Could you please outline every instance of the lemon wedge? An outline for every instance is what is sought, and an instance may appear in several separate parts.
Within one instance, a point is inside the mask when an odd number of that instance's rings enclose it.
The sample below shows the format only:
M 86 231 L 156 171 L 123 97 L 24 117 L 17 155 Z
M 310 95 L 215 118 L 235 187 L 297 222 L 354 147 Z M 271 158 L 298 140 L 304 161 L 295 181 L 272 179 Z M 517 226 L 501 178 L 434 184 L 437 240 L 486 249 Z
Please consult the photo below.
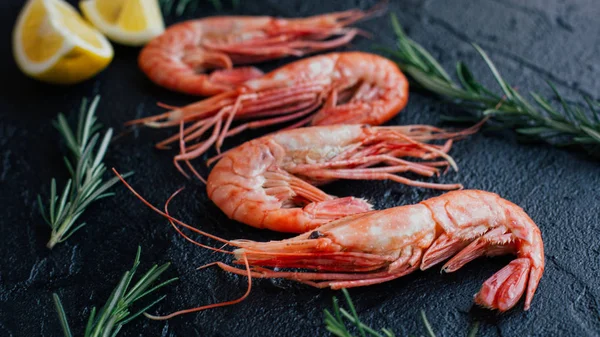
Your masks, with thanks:
M 132 46 L 139 46 L 145 44 L 153 38 L 163 33 L 165 28 L 164 23 L 157 0 L 85 0 L 80 3 L 80 7 L 84 15 L 87 19 L 110 39 L 119 43 Z
M 113 50 L 108 40 L 99 32 L 87 23 L 72 6 L 62 0 L 29 0 L 20 13 L 13 31 L 13 51 L 17 64 L 22 71 L 33 78 L 52 83 L 63 84 L 70 84 L 77 83 L 92 77 L 105 68 L 113 58 Z

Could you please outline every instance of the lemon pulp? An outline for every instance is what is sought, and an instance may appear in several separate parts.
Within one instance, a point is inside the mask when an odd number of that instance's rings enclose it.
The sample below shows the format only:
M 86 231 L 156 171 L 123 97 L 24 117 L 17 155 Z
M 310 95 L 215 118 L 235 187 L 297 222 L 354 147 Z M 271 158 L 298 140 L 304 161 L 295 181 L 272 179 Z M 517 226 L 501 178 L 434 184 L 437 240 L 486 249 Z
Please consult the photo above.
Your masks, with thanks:
M 20 14 L 13 32 L 13 51 L 19 68 L 28 75 L 37 79 L 53 83 L 69 84 L 82 81 L 95 75 L 109 64 L 113 56 L 113 50 L 106 38 L 80 17 L 76 10 L 67 3 L 61 0 L 30 0 L 26 4 Z
M 85 0 L 80 3 L 81 9 L 87 19 L 110 39 L 123 44 L 135 46 L 142 45 L 163 32 L 164 32 L 164 23 L 157 0 Z

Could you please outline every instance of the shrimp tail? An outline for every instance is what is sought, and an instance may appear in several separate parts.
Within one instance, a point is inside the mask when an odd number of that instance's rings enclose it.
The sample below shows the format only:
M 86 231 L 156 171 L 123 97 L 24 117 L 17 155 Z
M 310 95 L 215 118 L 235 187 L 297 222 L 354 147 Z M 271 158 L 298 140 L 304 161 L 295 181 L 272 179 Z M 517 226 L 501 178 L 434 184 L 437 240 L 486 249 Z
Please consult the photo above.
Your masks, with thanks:
M 483 307 L 492 308 L 496 308 L 500 311 L 505 311 L 515 306 L 525 291 L 527 291 L 524 309 L 529 310 L 532 299 L 543 271 L 543 268 L 533 268 L 529 259 L 525 258 L 519 258 L 511 262 L 487 280 L 486 280 L 481 289 L 475 296 L 475 302 Z
M 544 252 L 541 234 L 537 226 L 520 207 L 491 193 L 486 194 L 476 191 L 465 191 L 470 198 L 482 198 L 470 203 L 471 207 L 479 203 L 491 208 L 491 213 L 496 213 L 498 218 L 502 219 L 503 225 L 497 227 L 484 233 L 471 229 L 466 232 L 440 235 L 425 252 L 420 269 L 424 270 L 450 257 L 441 270 L 445 272 L 454 272 L 469 262 L 481 256 L 492 256 L 508 254 L 516 254 L 518 257 L 485 281 L 481 289 L 475 296 L 475 302 L 483 307 L 505 311 L 515 306 L 524 293 L 526 294 L 524 309 L 529 309 L 535 292 L 544 270 Z M 440 220 L 442 227 L 449 228 L 448 216 L 457 217 L 460 211 L 444 203 L 451 198 L 437 197 L 424 202 Z

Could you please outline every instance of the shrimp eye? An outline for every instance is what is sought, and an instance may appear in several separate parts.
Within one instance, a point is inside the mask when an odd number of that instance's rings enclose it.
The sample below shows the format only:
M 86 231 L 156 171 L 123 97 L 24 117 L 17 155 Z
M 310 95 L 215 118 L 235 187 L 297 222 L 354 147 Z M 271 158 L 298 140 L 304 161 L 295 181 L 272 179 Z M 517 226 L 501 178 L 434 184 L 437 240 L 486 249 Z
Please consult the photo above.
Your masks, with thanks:
M 308 238 L 309 239 L 317 239 L 321 237 L 326 236 L 318 231 L 313 231 Z

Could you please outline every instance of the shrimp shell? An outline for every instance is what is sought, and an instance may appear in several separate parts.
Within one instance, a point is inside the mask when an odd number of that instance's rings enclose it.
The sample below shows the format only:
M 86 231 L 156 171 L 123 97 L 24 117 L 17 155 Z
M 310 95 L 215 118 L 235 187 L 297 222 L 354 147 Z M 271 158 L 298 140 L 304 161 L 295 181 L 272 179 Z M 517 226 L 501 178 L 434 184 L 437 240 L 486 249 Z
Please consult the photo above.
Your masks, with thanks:
M 156 147 L 164 149 L 176 142 L 180 142 L 180 153 L 173 158 L 176 164 L 194 159 L 206 152 L 214 144 L 219 152 L 225 138 L 235 135 L 245 130 L 280 124 L 295 121 L 288 129 L 307 125 L 364 124 L 379 125 L 391 119 L 406 106 L 408 99 L 408 81 L 395 63 L 388 59 L 374 54 L 359 52 L 345 52 L 315 56 L 286 65 L 258 79 L 251 80 L 236 89 L 157 116 L 148 117 L 132 121 L 127 124 L 143 124 L 154 128 L 180 127 L 179 133 L 158 143 Z M 232 122 L 238 120 L 246 120 L 232 129 Z M 211 128 L 212 132 L 208 138 L 203 137 Z
M 418 270 L 425 270 L 446 260 L 442 268 L 443 272 L 454 272 L 478 257 L 514 254 L 518 257 L 485 281 L 481 289 L 474 297 L 475 303 L 487 308 L 506 311 L 514 307 L 525 293 L 524 310 L 528 310 L 543 273 L 545 264 L 543 242 L 540 230 L 530 217 L 518 206 L 494 193 L 477 190 L 454 191 L 411 205 L 350 215 L 323 225 L 314 230 L 286 240 L 263 242 L 244 240 L 226 240 L 200 230 L 170 216 L 168 212 L 168 204 L 177 192 L 167 201 L 164 212 L 152 205 L 140 195 L 113 169 L 115 173 L 128 189 L 147 206 L 169 220 L 172 226 L 187 240 L 200 247 L 236 256 L 236 264 L 244 264 L 247 269 L 240 269 L 221 262 L 215 262 L 205 266 L 216 265 L 226 271 L 248 277 L 248 289 L 244 295 L 236 300 L 181 310 L 165 316 L 151 316 L 155 319 L 167 319 L 180 315 L 238 303 L 250 294 L 252 278 L 277 278 L 293 280 L 315 287 L 337 289 L 373 285 L 393 280 Z M 232 252 L 199 243 L 183 233 L 179 226 L 237 249 Z
M 250 141 L 226 153 L 214 167 L 207 180 L 207 192 L 210 199 L 230 218 L 255 227 L 285 232 L 301 233 L 317 227 L 326 222 L 352 214 L 369 211 L 373 207 L 365 200 L 352 197 L 339 198 L 326 194 L 315 186 L 339 179 L 389 180 L 413 186 L 446 190 L 462 188 L 460 184 L 440 184 L 411 180 L 398 174 L 408 172 L 428 177 L 440 174 L 440 167 L 455 166 L 454 160 L 447 154 L 452 144 L 452 139 L 458 139 L 476 131 L 480 125 L 455 133 L 432 127 L 417 126 L 373 127 L 366 125 L 336 125 L 303 128 L 281 132 Z M 430 145 L 423 142 L 436 139 L 447 139 L 445 145 Z M 422 162 L 412 162 L 401 158 L 420 158 Z M 384 167 L 372 167 L 381 163 Z
M 475 297 L 476 303 L 487 308 L 503 311 L 512 309 L 525 292 L 525 310 L 529 309 L 535 292 L 544 270 L 544 249 L 540 230 L 527 214 L 518 206 L 493 193 L 475 190 L 450 191 L 442 196 L 429 199 L 416 204 L 349 216 L 326 224 L 313 231 L 286 240 L 261 243 L 244 240 L 230 241 L 231 246 L 239 247 L 234 253 L 238 260 L 246 259 L 253 270 L 251 276 L 257 278 L 283 278 L 297 281 L 317 287 L 337 289 L 372 285 L 392 280 L 408 274 L 418 269 L 425 270 L 449 258 L 442 268 L 443 272 L 454 272 L 478 257 L 513 254 L 518 257 L 487 280 Z M 247 275 L 246 271 L 219 263 L 222 269 L 242 275 Z M 277 268 L 300 268 L 304 271 L 278 271 L 264 267 Z
M 169 27 L 164 33 L 150 41 L 142 50 L 138 58 L 139 67 L 153 82 L 168 89 L 195 95 L 209 96 L 230 90 L 247 80 L 261 76 L 263 72 L 253 67 L 232 68 L 234 65 L 256 63 L 291 56 L 301 57 L 307 54 L 335 48 L 348 43 L 360 32 L 357 28 L 345 28 L 358 21 L 382 12 L 385 8 L 384 2 L 367 11 L 351 10 L 295 19 L 276 18 L 267 16 L 220 16 L 182 22 Z M 215 68 L 219 68 L 208 75 L 206 71 Z

